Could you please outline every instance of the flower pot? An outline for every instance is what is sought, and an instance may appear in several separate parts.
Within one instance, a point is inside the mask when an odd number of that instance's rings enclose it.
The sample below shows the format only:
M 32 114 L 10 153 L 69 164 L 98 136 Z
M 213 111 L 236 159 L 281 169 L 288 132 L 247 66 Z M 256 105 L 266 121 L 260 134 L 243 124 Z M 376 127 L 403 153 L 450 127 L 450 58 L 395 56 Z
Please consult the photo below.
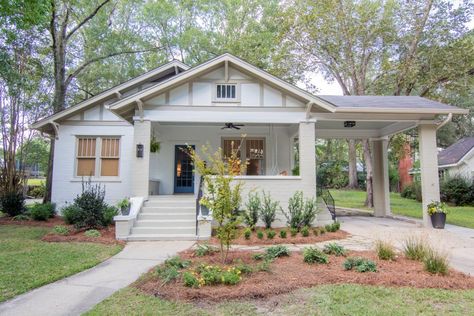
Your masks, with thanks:
M 446 214 L 441 212 L 437 212 L 432 215 L 431 216 L 432 226 L 435 228 L 440 229 L 444 229 L 446 220 Z
M 122 215 L 129 215 L 130 211 L 130 206 L 122 206 L 120 210 Z

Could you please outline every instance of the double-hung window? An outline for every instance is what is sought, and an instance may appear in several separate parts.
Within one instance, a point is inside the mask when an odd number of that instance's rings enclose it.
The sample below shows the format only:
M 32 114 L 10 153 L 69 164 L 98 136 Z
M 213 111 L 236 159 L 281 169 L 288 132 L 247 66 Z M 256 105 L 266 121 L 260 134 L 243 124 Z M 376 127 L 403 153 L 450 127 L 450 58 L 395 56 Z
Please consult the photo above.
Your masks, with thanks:
M 94 177 L 98 175 L 101 177 L 117 177 L 119 173 L 120 145 L 120 137 L 94 137 L 88 136 L 86 137 L 78 137 L 76 142 L 77 146 L 76 155 L 77 166 L 76 169 L 76 176 L 81 176 Z

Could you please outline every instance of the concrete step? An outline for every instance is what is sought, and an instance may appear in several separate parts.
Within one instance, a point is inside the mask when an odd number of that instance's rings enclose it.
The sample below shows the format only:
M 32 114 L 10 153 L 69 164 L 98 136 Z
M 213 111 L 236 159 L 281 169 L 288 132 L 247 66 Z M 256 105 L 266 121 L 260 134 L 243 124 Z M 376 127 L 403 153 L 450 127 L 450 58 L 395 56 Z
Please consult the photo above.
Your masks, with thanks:
M 194 232 L 193 234 L 133 234 L 129 236 L 128 236 L 127 240 L 130 241 L 140 241 L 161 240 L 195 240 L 198 238 L 197 237 Z
M 133 227 L 147 227 L 162 228 L 183 227 L 187 227 L 194 228 L 195 230 L 196 225 L 196 221 L 191 219 L 192 220 L 183 219 L 185 220 L 178 220 L 174 219 L 166 220 L 144 220 L 140 219 L 135 222 L 135 226 Z
M 160 202 L 155 201 L 151 202 L 147 202 L 143 204 L 143 207 L 164 207 L 177 208 L 181 207 L 190 208 L 195 208 L 196 206 L 195 202 L 194 201 L 188 202 L 179 201 L 179 202 L 172 201 L 168 202 Z
M 195 212 L 183 213 L 185 212 L 175 213 L 167 213 L 161 212 L 157 213 L 153 212 L 146 213 L 140 212 L 138 216 L 138 220 L 191 220 L 195 221 L 196 217 L 196 216 Z
M 142 213 L 173 213 L 177 214 L 182 213 L 191 213 L 195 214 L 197 212 L 196 211 L 195 207 L 183 207 L 155 206 L 152 207 L 148 206 L 144 206 L 141 210 Z
M 166 227 L 140 227 L 134 226 L 132 229 L 132 235 L 137 234 L 171 234 L 169 235 L 176 234 L 195 234 L 196 232 L 196 227 L 194 226 L 188 226 L 180 227 L 182 226 Z
M 160 195 L 156 196 L 150 196 L 147 201 L 191 201 L 195 201 L 195 199 L 196 199 L 194 195 Z

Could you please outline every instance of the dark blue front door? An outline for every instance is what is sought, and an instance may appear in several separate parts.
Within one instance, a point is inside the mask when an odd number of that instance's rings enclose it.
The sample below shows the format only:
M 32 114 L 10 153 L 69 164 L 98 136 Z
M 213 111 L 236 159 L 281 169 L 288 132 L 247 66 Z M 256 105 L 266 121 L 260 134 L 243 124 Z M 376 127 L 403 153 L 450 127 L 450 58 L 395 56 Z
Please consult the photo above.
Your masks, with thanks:
M 194 177 L 193 166 L 191 158 L 188 153 L 188 145 L 175 145 L 175 170 L 174 193 L 194 193 Z M 196 147 L 190 146 L 194 149 Z

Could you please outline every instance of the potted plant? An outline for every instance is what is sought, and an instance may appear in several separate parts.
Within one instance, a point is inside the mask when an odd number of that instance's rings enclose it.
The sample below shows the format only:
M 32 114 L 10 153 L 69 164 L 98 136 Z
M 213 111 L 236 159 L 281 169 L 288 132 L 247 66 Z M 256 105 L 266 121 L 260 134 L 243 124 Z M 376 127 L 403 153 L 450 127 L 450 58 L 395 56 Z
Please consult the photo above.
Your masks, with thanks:
M 444 229 L 446 220 L 446 215 L 448 212 L 446 205 L 447 204 L 437 201 L 433 201 L 427 205 L 428 213 L 431 217 L 432 224 L 434 228 L 443 229 Z
M 160 151 L 161 143 L 156 140 L 155 136 L 153 136 L 150 141 L 150 152 L 153 153 L 158 153 Z
M 123 200 L 119 201 L 119 204 L 118 202 L 117 206 L 120 210 L 122 215 L 129 215 L 130 211 L 130 208 L 131 204 L 128 198 L 124 198 Z

